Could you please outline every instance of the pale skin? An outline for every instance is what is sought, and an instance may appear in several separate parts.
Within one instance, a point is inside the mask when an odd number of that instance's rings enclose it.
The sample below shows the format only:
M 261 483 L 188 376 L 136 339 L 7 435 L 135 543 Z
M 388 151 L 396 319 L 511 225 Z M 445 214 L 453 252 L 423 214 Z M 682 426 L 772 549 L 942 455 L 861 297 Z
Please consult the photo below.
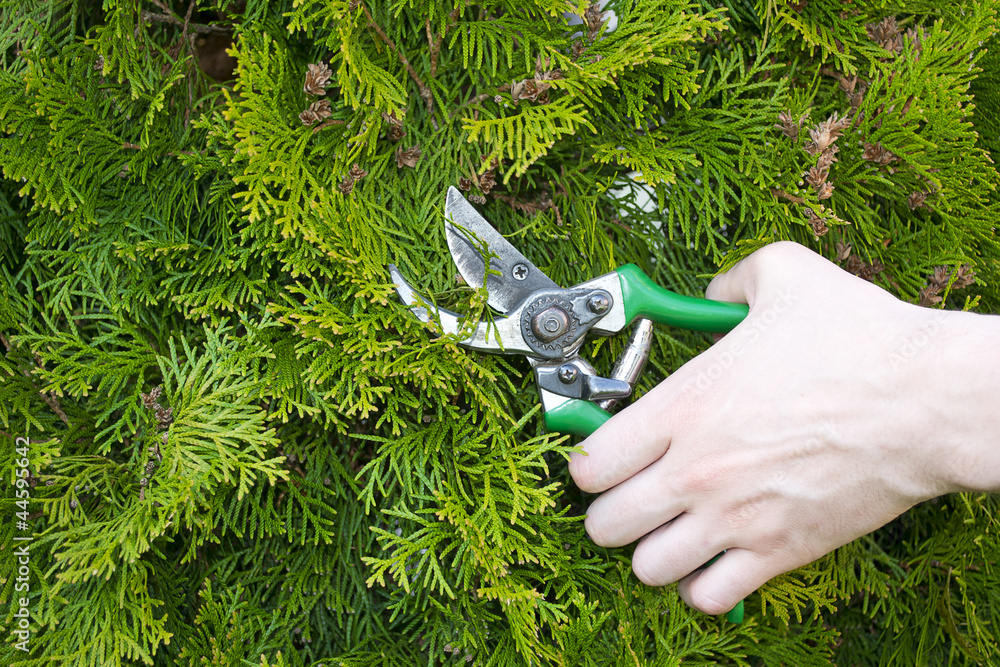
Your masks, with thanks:
M 573 454 L 568 469 L 581 490 L 600 494 L 588 508 L 585 529 L 596 544 L 615 548 L 637 541 L 632 568 L 641 582 L 658 587 L 678 581 L 680 594 L 689 605 L 708 614 L 722 614 L 773 577 L 809 563 L 836 548 L 883 525 L 918 503 L 954 491 L 1000 491 L 1000 317 L 923 308 L 899 300 L 875 285 L 854 276 L 802 246 L 785 242 L 764 247 L 710 282 L 707 298 L 749 304 L 746 320 L 629 407 L 623 409 L 581 444 L 586 455 Z M 699 569 L 723 550 L 727 552 L 708 568 Z

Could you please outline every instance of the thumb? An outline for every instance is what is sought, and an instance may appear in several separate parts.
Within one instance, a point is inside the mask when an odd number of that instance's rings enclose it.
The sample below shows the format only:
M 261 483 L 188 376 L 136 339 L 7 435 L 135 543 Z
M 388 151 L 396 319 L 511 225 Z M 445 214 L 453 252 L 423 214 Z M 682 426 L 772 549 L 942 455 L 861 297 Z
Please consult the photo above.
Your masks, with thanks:
M 780 281 L 787 278 L 803 266 L 803 262 L 819 258 L 814 252 L 794 242 L 780 241 L 760 248 L 736 264 L 726 272 L 715 277 L 706 290 L 706 298 L 716 300 L 748 304 L 752 310 L 756 299 L 761 293 L 760 288 L 764 281 L 765 276 L 769 278 L 766 285 L 774 286 L 775 280 Z
M 756 290 L 758 267 L 757 255 L 761 251 L 757 251 L 737 263 L 724 273 L 715 276 L 706 289 L 705 295 L 708 299 L 738 303 L 746 303 L 752 307 Z

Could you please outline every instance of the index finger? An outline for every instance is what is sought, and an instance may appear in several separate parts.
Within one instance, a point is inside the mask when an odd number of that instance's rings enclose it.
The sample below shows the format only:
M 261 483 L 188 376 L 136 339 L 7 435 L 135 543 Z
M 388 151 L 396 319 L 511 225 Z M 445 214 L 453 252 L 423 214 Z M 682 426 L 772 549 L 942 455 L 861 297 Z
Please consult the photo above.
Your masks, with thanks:
M 569 471 L 576 485 L 583 491 L 597 493 L 617 485 L 631 477 L 662 457 L 669 447 L 671 429 L 667 414 L 669 381 L 665 381 L 633 404 L 617 413 L 580 444 L 586 454 L 572 453 L 569 463 Z

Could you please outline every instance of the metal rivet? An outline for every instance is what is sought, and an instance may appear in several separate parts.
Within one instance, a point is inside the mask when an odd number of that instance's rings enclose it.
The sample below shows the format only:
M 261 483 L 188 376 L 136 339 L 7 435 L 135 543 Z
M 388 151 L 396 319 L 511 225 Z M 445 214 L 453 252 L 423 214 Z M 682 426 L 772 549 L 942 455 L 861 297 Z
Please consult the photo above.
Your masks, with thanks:
M 529 270 L 526 264 L 522 263 L 518 263 L 512 267 L 511 274 L 514 279 L 521 281 L 525 280 L 528 276 Z
M 570 384 L 575 381 L 577 374 L 577 370 L 573 365 L 566 364 L 559 367 L 558 371 L 558 376 L 560 381 L 565 384 Z
M 587 305 L 589 310 L 596 314 L 602 314 L 607 311 L 610 305 L 608 298 L 602 295 L 596 295 L 589 298 Z

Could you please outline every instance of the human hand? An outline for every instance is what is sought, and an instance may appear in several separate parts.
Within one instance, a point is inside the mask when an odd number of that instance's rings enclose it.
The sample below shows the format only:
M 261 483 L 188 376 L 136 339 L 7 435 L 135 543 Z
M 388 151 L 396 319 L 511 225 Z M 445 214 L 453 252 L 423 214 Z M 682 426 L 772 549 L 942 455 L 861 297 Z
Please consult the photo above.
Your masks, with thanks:
M 588 509 L 585 528 L 595 543 L 613 548 L 638 540 L 632 567 L 640 581 L 656 587 L 680 580 L 680 594 L 690 605 L 708 614 L 722 614 L 774 576 L 811 562 L 830 551 L 881 526 L 919 502 L 953 490 L 1000 488 L 1000 464 L 995 443 L 1000 431 L 1000 416 L 977 415 L 983 400 L 1000 386 L 1000 337 L 996 318 L 926 309 L 900 301 L 878 287 L 848 273 L 804 247 L 786 242 L 764 247 L 712 281 L 706 297 L 749 304 L 749 315 L 739 326 L 625 410 L 619 412 L 581 444 L 587 455 L 573 454 L 568 468 L 581 490 L 602 493 Z M 982 373 L 983 353 L 992 361 L 992 371 Z M 698 569 L 723 550 L 728 550 L 708 568 Z

